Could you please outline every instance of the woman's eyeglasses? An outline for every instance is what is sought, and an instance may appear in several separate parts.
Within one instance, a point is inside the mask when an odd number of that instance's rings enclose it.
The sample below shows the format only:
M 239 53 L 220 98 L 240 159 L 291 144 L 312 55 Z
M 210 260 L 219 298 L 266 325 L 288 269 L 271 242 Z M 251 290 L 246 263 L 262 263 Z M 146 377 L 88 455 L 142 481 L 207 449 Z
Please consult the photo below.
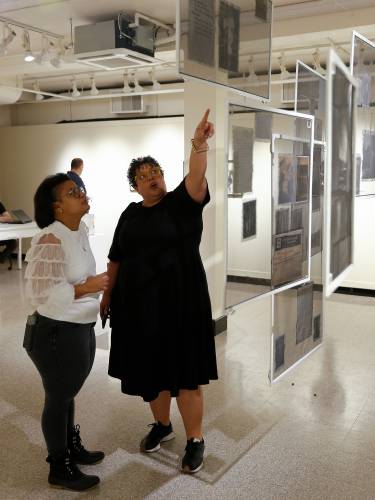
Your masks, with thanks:
M 162 176 L 162 171 L 160 167 L 151 167 L 153 168 L 144 169 L 135 176 L 135 181 L 138 182 L 138 181 L 142 183 L 148 180 L 149 178 Z
M 72 188 L 67 192 L 61 196 L 65 196 L 69 198 L 79 198 L 83 195 L 82 194 L 86 195 L 84 188 L 82 187 L 76 186 Z

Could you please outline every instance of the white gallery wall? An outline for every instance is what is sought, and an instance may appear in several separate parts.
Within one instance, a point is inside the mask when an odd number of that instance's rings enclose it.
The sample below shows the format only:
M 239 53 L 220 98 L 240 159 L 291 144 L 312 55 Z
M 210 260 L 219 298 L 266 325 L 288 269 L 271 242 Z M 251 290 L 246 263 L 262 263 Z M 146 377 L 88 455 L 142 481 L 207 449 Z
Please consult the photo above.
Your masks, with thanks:
M 21 127 L 4 127 L 0 129 L 0 158 L 3 198 L 4 204 L 11 209 L 22 208 L 31 215 L 33 211 L 33 195 L 37 187 L 45 176 L 59 172 L 66 172 L 70 167 L 70 162 L 73 157 L 83 157 L 85 167 L 82 177 L 86 185 L 88 194 L 91 198 L 91 213 L 94 214 L 96 236 L 92 240 L 97 260 L 99 272 L 105 268 L 106 258 L 117 221 L 121 213 L 130 202 L 140 200 L 139 194 L 130 192 L 126 176 L 127 169 L 132 158 L 144 155 L 152 155 L 158 160 L 165 171 L 166 182 L 169 189 L 176 187 L 183 177 L 183 118 L 157 119 L 83 123 Z

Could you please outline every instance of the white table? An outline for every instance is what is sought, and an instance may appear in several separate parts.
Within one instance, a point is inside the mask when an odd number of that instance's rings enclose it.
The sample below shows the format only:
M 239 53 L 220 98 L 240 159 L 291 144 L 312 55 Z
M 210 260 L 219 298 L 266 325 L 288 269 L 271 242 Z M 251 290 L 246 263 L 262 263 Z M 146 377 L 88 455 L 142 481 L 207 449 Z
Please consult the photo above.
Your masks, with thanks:
M 22 238 L 28 238 L 32 237 L 38 233 L 40 229 L 34 221 L 29 223 L 21 224 L 16 224 L 0 223 L 0 241 L 3 240 L 18 239 L 18 269 L 22 269 Z

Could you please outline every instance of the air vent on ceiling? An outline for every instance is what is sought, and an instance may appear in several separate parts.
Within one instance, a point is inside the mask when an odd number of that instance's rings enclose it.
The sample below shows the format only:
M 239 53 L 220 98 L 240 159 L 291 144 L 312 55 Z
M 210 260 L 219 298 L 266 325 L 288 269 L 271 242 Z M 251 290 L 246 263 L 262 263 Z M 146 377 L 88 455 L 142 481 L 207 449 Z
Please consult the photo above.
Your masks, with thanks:
M 109 70 L 115 70 L 155 64 L 159 62 L 154 56 L 154 46 L 153 31 L 152 27 L 141 27 L 131 30 L 128 26 L 131 20 L 122 15 L 119 19 L 102 22 L 90 25 L 84 25 L 75 27 L 75 37 L 74 50 L 76 61 L 102 69 Z
M 142 95 L 138 95 L 134 96 L 111 97 L 111 113 L 116 114 L 124 114 L 143 113 L 145 112 L 144 108 L 143 97 Z

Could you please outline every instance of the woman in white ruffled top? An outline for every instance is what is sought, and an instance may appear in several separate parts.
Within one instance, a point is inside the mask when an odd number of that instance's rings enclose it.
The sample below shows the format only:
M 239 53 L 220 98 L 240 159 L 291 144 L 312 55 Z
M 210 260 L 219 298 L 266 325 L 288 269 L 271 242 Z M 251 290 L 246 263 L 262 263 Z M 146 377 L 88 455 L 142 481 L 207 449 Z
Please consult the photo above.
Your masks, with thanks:
M 99 483 L 99 477 L 83 474 L 75 464 L 89 465 L 100 461 L 105 457 L 102 451 L 86 451 L 81 442 L 79 426 L 74 424 L 74 400 L 91 370 L 95 354 L 95 338 L 94 327 L 99 309 L 99 293 L 107 288 L 108 278 L 106 273 L 96 275 L 95 261 L 89 245 L 86 226 L 80 219 L 90 209 L 86 195 L 66 174 L 56 174 L 45 179 L 38 188 L 34 197 L 35 219 L 42 231 L 34 237 L 26 258 L 28 265 L 26 271 L 26 294 L 35 313 L 29 317 L 25 333 L 24 347 L 40 373 L 45 391 L 45 403 L 42 416 L 42 428 L 49 454 L 46 460 L 50 463 L 49 484 L 81 492 Z

